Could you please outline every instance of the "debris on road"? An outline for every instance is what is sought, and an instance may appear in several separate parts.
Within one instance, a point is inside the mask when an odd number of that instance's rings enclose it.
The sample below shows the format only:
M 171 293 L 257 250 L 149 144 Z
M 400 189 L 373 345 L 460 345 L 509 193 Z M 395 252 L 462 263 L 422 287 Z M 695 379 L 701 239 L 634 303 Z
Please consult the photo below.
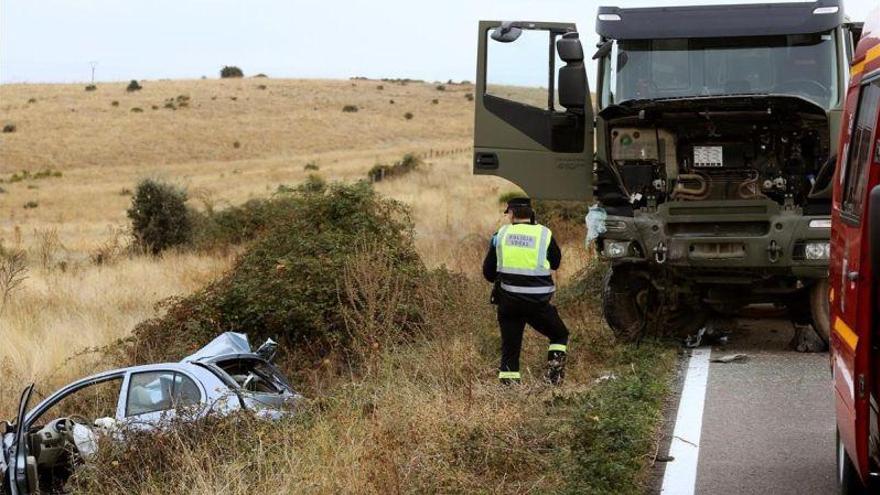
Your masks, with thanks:
M 739 361 L 744 361 L 748 360 L 748 355 L 739 353 L 737 354 L 732 354 L 710 359 L 710 362 L 717 363 L 729 363 Z

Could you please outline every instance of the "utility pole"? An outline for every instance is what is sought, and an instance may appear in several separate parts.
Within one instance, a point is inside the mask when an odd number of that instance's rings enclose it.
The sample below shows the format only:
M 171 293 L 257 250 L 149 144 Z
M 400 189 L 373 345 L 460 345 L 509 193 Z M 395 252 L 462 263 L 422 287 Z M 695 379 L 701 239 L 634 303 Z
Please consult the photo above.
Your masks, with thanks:
M 98 65 L 98 61 L 90 61 L 89 64 L 91 67 L 91 83 L 94 84 L 95 80 L 95 74 L 96 66 Z

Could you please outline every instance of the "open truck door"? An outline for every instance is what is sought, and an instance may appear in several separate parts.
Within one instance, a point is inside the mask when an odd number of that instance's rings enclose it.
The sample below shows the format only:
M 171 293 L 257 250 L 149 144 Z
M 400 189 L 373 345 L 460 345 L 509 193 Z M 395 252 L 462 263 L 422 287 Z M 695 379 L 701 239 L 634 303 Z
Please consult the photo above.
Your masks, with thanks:
M 584 63 L 584 51 L 574 24 L 561 23 L 480 21 L 479 26 L 479 42 L 475 110 L 474 151 L 474 173 L 500 176 L 518 184 L 531 198 L 588 201 L 592 199 L 593 149 L 593 111 Z
M 862 493 L 866 485 L 873 482 L 880 457 L 878 430 L 878 388 L 877 377 L 880 354 L 878 350 L 878 293 L 877 286 L 880 251 L 880 169 L 880 78 L 872 77 L 860 80 L 861 72 L 855 71 L 847 100 L 845 119 L 852 123 L 842 134 L 834 199 L 830 266 L 832 334 L 831 342 L 838 436 L 837 456 L 839 485 L 843 494 Z

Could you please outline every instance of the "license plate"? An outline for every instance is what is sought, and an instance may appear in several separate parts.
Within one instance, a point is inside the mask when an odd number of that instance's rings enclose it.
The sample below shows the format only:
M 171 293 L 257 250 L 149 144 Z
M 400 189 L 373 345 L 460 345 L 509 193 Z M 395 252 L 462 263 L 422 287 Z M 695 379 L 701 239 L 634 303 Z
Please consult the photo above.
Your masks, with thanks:
M 694 146 L 694 167 L 711 168 L 716 168 L 723 167 L 723 148 L 720 146 Z

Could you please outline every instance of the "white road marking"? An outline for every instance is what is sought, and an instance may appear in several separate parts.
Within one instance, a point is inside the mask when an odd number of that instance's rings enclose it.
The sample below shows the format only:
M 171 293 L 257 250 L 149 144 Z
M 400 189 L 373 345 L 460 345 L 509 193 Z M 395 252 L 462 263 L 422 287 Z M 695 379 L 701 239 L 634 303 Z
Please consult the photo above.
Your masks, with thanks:
M 665 495 L 694 495 L 699 457 L 699 450 L 710 358 L 711 347 L 694 349 L 689 360 L 678 409 L 669 455 L 675 459 L 668 462 L 665 470 L 661 493 Z

